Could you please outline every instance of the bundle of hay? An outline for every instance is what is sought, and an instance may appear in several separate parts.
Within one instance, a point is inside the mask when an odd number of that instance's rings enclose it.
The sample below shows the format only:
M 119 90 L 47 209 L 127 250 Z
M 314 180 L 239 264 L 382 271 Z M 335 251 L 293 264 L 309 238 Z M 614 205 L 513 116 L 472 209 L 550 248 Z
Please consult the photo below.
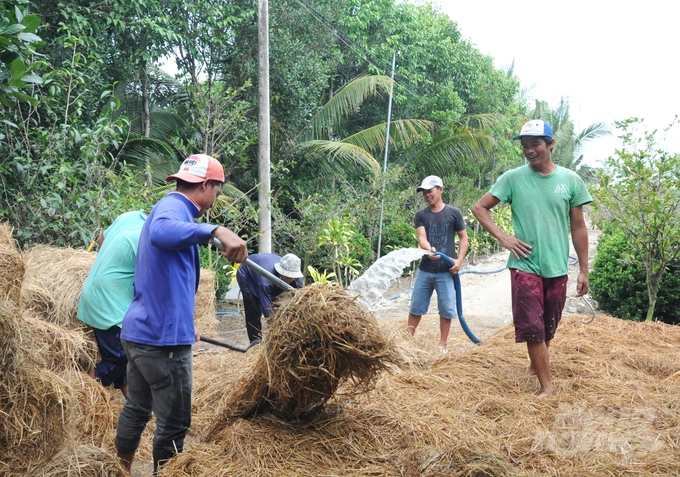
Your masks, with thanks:
M 215 271 L 202 268 L 200 272 L 200 280 L 198 290 L 196 295 L 194 321 L 197 329 L 201 334 L 210 335 L 214 335 L 216 331 L 216 325 L 217 321 L 215 311 L 216 306 L 215 291 L 216 282 L 215 279 Z
M 292 419 L 317 410 L 333 396 L 341 383 L 351 380 L 355 392 L 368 390 L 379 373 L 395 360 L 375 318 L 343 290 L 336 287 L 315 284 L 294 292 L 287 292 L 277 304 L 264 340 L 262 354 L 250 375 L 241 380 L 231 398 L 221 419 L 216 423 L 215 428 L 224 427 L 223 419 L 246 417 L 258 412 L 270 412 L 285 419 Z
M 77 249 L 36 245 L 25 253 L 26 273 L 21 298 L 25 309 L 32 309 L 34 313 L 43 312 L 47 314 L 38 316 L 45 320 L 63 326 L 81 326 L 77 316 L 78 301 L 83 287 L 97 254 Z M 40 290 L 41 296 L 35 297 L 35 290 Z
M 123 477 L 128 475 L 121 466 L 116 455 L 112 452 L 99 447 L 75 443 L 64 448 L 45 464 L 31 472 L 31 477 Z
M 62 378 L 48 370 L 41 368 L 27 358 L 15 360 L 13 367 L 4 369 L 0 383 L 0 475 L 26 475 L 26 471 L 51 458 L 67 439 L 72 421 L 72 389 Z
M 25 315 L 24 320 L 28 326 L 31 338 L 31 352 L 35 355 L 39 355 L 47 368 L 55 372 L 60 373 L 72 370 L 88 371 L 93 368 L 99 357 L 99 351 L 91 329 L 83 325 L 77 328 L 70 329 L 36 318 Z
M 23 259 L 12 236 L 10 226 L 5 222 L 0 225 L 0 300 L 9 300 L 18 306 L 20 302 L 21 285 L 24 278 L 25 271 L 25 267 Z

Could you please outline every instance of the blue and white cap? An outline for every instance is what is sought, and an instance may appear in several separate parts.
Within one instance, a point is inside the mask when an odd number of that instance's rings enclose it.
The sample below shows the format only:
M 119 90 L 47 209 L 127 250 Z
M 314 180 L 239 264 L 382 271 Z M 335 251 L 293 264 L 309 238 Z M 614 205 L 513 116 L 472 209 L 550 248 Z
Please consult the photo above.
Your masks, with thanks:
M 514 136 L 512 139 L 515 140 L 521 139 L 521 137 L 528 136 L 547 137 L 553 139 L 553 130 L 550 124 L 542 120 L 531 120 L 524 124 L 519 135 Z

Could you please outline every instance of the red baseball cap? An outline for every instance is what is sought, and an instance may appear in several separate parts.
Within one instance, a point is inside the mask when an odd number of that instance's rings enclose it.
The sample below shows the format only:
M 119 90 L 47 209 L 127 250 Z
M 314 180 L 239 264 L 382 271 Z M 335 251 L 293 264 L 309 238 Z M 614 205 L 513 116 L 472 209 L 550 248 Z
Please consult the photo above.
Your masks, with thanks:
M 177 173 L 166 177 L 166 181 L 180 179 L 189 183 L 198 183 L 207 180 L 215 180 L 223 183 L 226 182 L 223 168 L 220 162 L 213 157 L 203 154 L 195 154 L 189 156 L 185 159 Z

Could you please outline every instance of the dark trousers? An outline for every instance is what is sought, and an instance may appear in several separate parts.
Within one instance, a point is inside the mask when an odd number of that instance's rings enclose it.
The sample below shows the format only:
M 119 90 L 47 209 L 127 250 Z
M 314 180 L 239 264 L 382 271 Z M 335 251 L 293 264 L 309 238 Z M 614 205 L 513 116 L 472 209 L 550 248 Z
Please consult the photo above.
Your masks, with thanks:
M 262 338 L 261 327 L 262 329 L 261 321 L 262 311 L 259 299 L 253 295 L 242 291 L 242 292 L 247 334 L 250 342 Z
M 115 442 L 117 450 L 124 454 L 133 454 L 139 445 L 142 433 L 151 417 L 152 411 L 156 416 L 156 428 L 153 440 L 154 467 L 156 471 L 158 466 L 178 452 L 182 452 L 185 438 L 191 422 L 192 364 L 192 350 L 190 345 L 182 346 L 160 347 L 144 345 L 121 340 L 128 357 L 127 375 L 128 379 L 128 397 L 118 419 Z

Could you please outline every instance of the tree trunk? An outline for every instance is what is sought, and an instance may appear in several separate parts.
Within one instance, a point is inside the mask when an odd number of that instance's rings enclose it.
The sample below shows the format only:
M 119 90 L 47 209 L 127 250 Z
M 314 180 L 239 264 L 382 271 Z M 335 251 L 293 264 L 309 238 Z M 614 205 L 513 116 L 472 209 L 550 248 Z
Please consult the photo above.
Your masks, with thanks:
M 659 267 L 659 271 L 655 273 L 651 273 L 647 270 L 647 284 L 649 300 L 649 305 L 647 315 L 645 321 L 649 322 L 653 321 L 654 312 L 658 294 L 658 291 L 662 275 L 665 267 L 661 266 L 663 267 Z

